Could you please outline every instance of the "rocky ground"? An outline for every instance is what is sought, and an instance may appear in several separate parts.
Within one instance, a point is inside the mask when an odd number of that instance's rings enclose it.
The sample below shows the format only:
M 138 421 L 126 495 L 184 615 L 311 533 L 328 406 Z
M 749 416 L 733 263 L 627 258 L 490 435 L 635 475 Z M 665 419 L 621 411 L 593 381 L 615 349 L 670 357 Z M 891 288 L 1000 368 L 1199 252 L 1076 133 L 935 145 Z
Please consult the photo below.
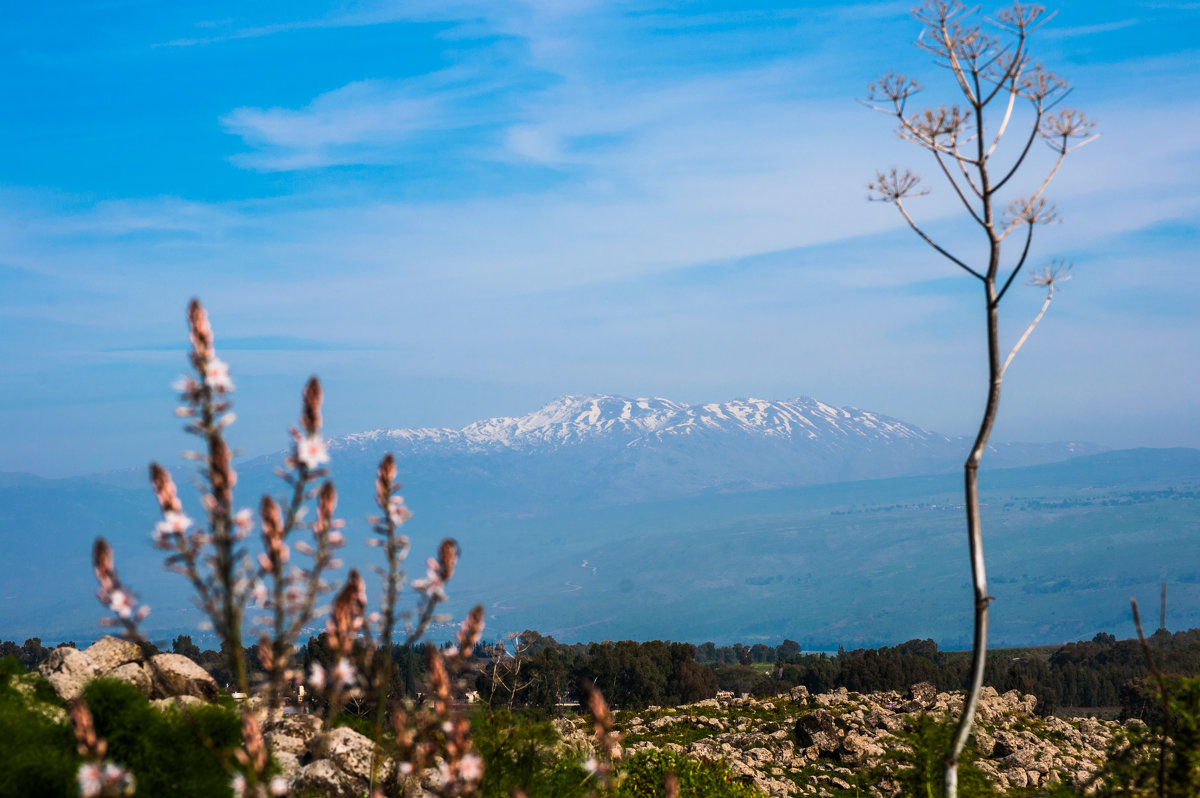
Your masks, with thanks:
M 962 705 L 962 693 L 939 693 L 928 683 L 915 685 L 907 691 L 860 694 L 844 690 L 812 696 L 803 686 L 771 699 L 738 698 L 728 693 L 687 706 L 616 713 L 625 754 L 658 747 L 698 758 L 725 759 L 733 772 L 769 796 L 830 796 L 862 785 L 861 773 L 873 772 L 865 791 L 881 797 L 902 795 L 888 752 L 905 750 L 903 735 L 923 713 L 938 718 L 956 717 Z M 1105 751 L 1122 725 L 1112 721 L 1037 717 L 1035 697 L 985 688 L 977 713 L 976 744 L 981 756 L 978 766 L 1002 791 L 1062 781 L 1081 786 L 1104 761 Z M 136 645 L 107 636 L 85 650 L 58 648 L 38 669 L 63 699 L 75 698 L 88 680 L 105 675 L 135 684 L 148 698 L 161 705 L 215 701 L 218 693 L 215 681 L 189 659 L 175 654 L 160 654 L 147 661 Z M 374 743 L 349 728 L 327 729 L 316 716 L 298 714 L 262 719 L 265 735 L 294 794 L 315 794 L 337 798 L 361 797 L 367 787 Z M 587 751 L 591 744 L 591 720 L 572 715 L 554 722 L 564 740 L 558 753 Z M 386 782 L 398 777 L 396 764 L 387 760 L 382 771 Z M 419 780 L 428 787 L 435 775 L 430 771 Z
M 628 752 L 660 747 L 700 758 L 725 758 L 733 771 L 770 796 L 831 796 L 853 787 L 863 768 L 890 767 L 885 753 L 907 745 L 898 736 L 923 712 L 939 718 L 957 717 L 963 698 L 962 693 L 939 693 L 928 683 L 913 686 L 909 691 L 862 694 L 841 691 L 811 696 L 804 687 L 794 688 L 789 694 L 771 699 L 736 698 L 728 693 L 688 706 L 618 714 L 617 719 Z M 1081 786 L 1102 763 L 1119 723 L 1088 718 L 1071 720 L 1035 715 L 1036 698 L 1011 691 L 1002 695 L 986 687 L 977 713 L 977 746 L 982 757 L 978 767 L 1003 791 L 1061 781 Z M 557 723 L 567 741 L 583 741 L 591 727 L 583 719 L 563 719 Z M 872 795 L 897 796 L 903 794 L 897 782 L 885 774 L 867 788 Z

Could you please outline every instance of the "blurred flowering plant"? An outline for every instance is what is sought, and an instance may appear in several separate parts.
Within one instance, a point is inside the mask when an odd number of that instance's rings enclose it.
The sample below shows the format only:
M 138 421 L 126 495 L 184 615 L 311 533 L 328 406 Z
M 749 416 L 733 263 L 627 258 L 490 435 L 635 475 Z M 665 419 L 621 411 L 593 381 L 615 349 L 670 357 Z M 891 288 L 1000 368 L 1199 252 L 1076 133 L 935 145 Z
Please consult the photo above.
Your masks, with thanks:
M 187 578 L 229 658 L 236 688 L 243 694 L 257 694 L 243 704 L 242 747 L 233 753 L 232 791 L 236 797 L 287 794 L 288 781 L 270 771 L 270 737 L 262 729 L 277 718 L 287 685 L 306 678 L 334 715 L 347 696 L 373 692 L 377 707 L 375 743 L 382 742 L 385 722 L 390 718 L 401 774 L 436 769 L 439 795 L 471 794 L 482 777 L 482 762 L 472 749 L 469 722 L 452 708 L 454 676 L 468 669 L 485 621 L 482 605 L 473 609 L 459 631 L 455 645 L 443 652 L 427 644 L 432 704 L 400 706 L 389 694 L 393 640 L 399 620 L 404 622 L 403 646 L 415 645 L 433 621 L 459 557 L 458 544 L 450 538 L 442 541 L 423 578 L 411 581 L 418 603 L 413 611 L 397 613 L 410 541 L 397 530 L 412 517 L 400 493 L 395 460 L 389 453 L 378 466 L 374 497 L 382 515 L 371 519 L 374 535 L 367 544 L 383 547 L 387 566 L 374 568 L 384 582 L 381 611 L 368 614 L 367 586 L 356 568 L 336 592 L 326 624 L 326 638 L 335 658 L 329 670 L 316 663 L 308 674 L 297 673 L 297 639 L 316 615 L 318 596 L 336 589 L 322 577 L 342 565 L 333 553 L 345 545 L 344 522 L 334 517 L 339 497 L 325 467 L 331 460 L 322 432 L 322 386 L 315 376 L 304 387 L 299 429 L 291 428 L 292 448 L 278 474 L 290 489 L 282 502 L 267 494 L 259 501 L 257 517 L 262 550 L 253 557 L 246 548 L 257 519 L 250 508 L 235 509 L 234 490 L 238 480 L 224 432 L 235 421 L 230 395 L 235 389 L 228 365 L 217 356 L 206 310 L 194 299 L 187 308 L 192 374 L 175 383 L 183 402 L 175 414 L 188 420 L 187 431 L 203 440 L 203 450 L 184 454 L 200 463 L 202 524 L 186 515 L 170 472 L 155 462 L 149 472 L 161 515 L 151 534 L 155 547 L 167 552 L 166 565 Z M 114 615 L 101 623 L 123 626 L 125 638 L 147 645 L 137 625 L 150 611 L 119 581 L 110 545 L 100 537 L 93 551 L 99 599 Z M 89 760 L 78 776 L 85 796 L 132 794 L 132 776 L 103 761 L 103 742 L 88 749 Z M 244 647 L 247 611 L 254 606 L 266 613 L 251 620 L 258 631 L 255 652 L 264 672 L 258 684 L 250 684 Z M 371 775 L 371 796 L 385 795 L 379 783 L 381 749 L 377 744 Z M 304 521 L 309 503 L 315 502 L 314 520 Z M 293 549 L 307 559 L 302 566 L 291 558 Z M 301 529 L 309 531 L 312 541 L 295 539 Z M 80 730 L 88 709 L 79 704 Z

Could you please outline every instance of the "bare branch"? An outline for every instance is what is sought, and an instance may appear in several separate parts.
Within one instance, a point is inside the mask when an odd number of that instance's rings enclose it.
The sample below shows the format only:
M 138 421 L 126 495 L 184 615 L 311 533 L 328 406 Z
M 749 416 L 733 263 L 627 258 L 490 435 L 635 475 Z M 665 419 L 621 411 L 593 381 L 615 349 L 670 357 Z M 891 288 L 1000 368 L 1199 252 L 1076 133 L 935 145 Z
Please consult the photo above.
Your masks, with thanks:
M 938 151 L 934 151 L 934 155 L 943 173 L 947 180 L 951 185 L 964 206 L 977 223 L 984 225 L 983 221 L 961 189 L 957 181 L 949 170 Z M 970 187 L 975 190 L 973 183 Z
M 999 240 L 1003 240 L 1014 228 L 1019 223 L 1036 207 L 1041 198 L 1041 196 L 1058 171 L 1062 164 L 1066 153 L 1062 152 L 1052 168 L 1033 195 L 1029 198 L 1019 216 L 1012 221 L 999 236 Z
M 986 157 L 990 159 L 1004 135 L 1011 118 L 1019 91 L 1018 86 L 1023 65 L 1023 60 L 1021 56 L 1021 48 L 1019 47 L 1016 56 L 1006 65 L 1002 79 L 997 82 L 996 89 L 985 99 L 985 104 L 991 102 L 1003 85 L 1009 84 L 1009 95 L 1004 115 L 991 145 L 987 150 Z
M 868 184 L 868 190 L 877 196 L 870 198 L 875 200 L 894 204 L 912 229 L 927 243 L 945 257 L 978 278 L 983 279 L 982 275 L 948 252 L 927 236 L 914 222 L 903 206 L 902 199 L 909 197 L 921 196 L 929 192 L 916 190 L 921 178 L 908 171 L 900 172 L 893 168 L 888 173 L 878 172 L 875 179 Z
M 1026 260 L 1031 244 L 1034 225 L 1030 223 L 1027 228 L 1027 237 L 1020 258 L 1002 287 L 996 296 L 993 302 L 993 306 L 997 306 L 1021 270 Z
M 1056 283 L 1068 281 L 1073 276 L 1071 264 L 1057 262 L 1045 267 L 1041 273 L 1030 278 L 1028 285 L 1047 287 L 1047 295 L 1038 313 L 1017 342 L 1009 354 L 1000 370 L 1000 376 L 1004 374 L 1019 350 L 1028 339 L 1045 314 L 1053 298 Z
M 981 280 L 985 280 L 984 276 L 944 249 L 930 238 L 916 225 L 903 206 L 902 201 L 896 200 L 894 203 L 911 228 L 928 244 L 938 252 L 964 270 Z
M 993 192 L 998 191 L 1016 174 L 1025 160 L 1031 148 L 1034 141 L 1038 138 L 1041 119 L 1042 119 L 1042 110 L 1039 108 L 1028 137 L 1020 154 L 1012 166 L 1003 178 L 993 186 Z

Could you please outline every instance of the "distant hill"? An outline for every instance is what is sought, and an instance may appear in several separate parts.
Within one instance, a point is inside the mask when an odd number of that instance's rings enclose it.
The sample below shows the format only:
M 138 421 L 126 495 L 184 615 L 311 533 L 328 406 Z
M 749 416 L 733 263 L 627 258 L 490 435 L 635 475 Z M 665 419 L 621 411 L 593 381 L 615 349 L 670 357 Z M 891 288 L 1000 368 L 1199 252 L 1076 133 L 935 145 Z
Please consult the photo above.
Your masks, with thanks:
M 410 524 L 415 570 L 444 534 L 460 539 L 464 556 L 448 610 L 460 613 L 475 600 L 489 607 L 489 634 L 534 627 L 561 640 L 664 637 L 702 641 L 797 639 L 811 649 L 889 643 L 931 636 L 947 647 L 969 638 L 969 594 L 958 468 L 967 444 L 878 414 L 806 400 L 775 402 L 749 400 L 702 406 L 615 397 L 565 397 L 526 417 L 487 420 L 460 430 L 402 430 L 361 433 L 330 442 L 349 546 L 344 550 L 348 564 L 367 568 L 377 551 L 365 547 L 375 465 L 386 450 L 395 450 L 414 519 Z M 1126 637 L 1127 598 L 1133 593 L 1154 601 L 1159 580 L 1166 579 L 1179 625 L 1200 625 L 1200 501 L 1200 451 L 1190 449 L 1098 451 L 1082 443 L 1001 447 L 989 453 L 984 477 L 985 535 L 995 604 L 994 633 L 999 644 L 1055 643 L 1108 630 Z M 6 604 L 0 637 L 88 638 L 101 609 L 94 601 L 88 553 L 92 536 L 103 533 L 115 544 L 120 572 L 155 607 L 147 626 L 158 635 L 195 631 L 196 618 L 183 580 L 164 572 L 148 538 L 157 513 L 149 487 L 128 488 L 128 473 L 97 479 L 48 480 L 12 474 L 0 476 L 0 528 L 8 554 L 0 585 Z M 281 492 L 275 455 L 239 464 L 238 504 L 252 507 L 262 491 Z M 200 516 L 184 471 L 178 477 L 190 514 Z

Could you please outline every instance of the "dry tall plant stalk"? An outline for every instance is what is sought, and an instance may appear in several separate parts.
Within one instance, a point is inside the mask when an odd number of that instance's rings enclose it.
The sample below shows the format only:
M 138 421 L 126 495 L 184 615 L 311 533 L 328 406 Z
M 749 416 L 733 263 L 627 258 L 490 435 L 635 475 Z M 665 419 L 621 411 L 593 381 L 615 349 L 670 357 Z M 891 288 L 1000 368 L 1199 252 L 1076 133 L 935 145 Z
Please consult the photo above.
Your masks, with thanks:
M 1034 61 L 1027 50 L 1027 39 L 1050 18 L 1041 6 L 1016 3 L 989 21 L 993 34 L 970 20 L 974 12 L 955 0 L 930 0 L 913 13 L 924 28 L 917 44 L 950 73 L 962 102 L 910 113 L 909 101 L 923 89 L 916 81 L 893 72 L 869 88 L 869 106 L 897 118 L 897 135 L 932 154 L 943 176 L 985 239 L 986 255 L 974 266 L 931 238 L 911 217 L 905 201 L 928 193 L 920 188 L 920 178 L 908 170 L 879 172 L 869 186 L 873 198 L 894 205 L 910 228 L 928 245 L 981 284 L 987 336 L 988 377 L 987 398 L 976 438 L 964 465 L 964 486 L 974 597 L 974 628 L 971 679 L 956 733 L 945 761 L 945 795 L 957 796 L 957 764 L 972 728 L 982 686 L 986 656 L 989 602 L 983 552 L 977 472 L 997 416 L 1003 376 L 1015 356 L 1044 315 L 1054 295 L 1056 284 L 1070 278 L 1070 265 L 1054 261 L 1028 282 L 1047 291 L 1041 309 L 1003 360 L 1000 347 L 998 306 L 1027 262 L 1035 226 L 1057 222 L 1057 216 L 1043 195 L 1068 154 L 1093 140 L 1092 124 L 1080 111 L 1055 109 L 1069 92 L 1066 82 Z M 1029 195 L 1016 197 L 1002 206 L 1001 192 L 1028 162 L 1028 155 L 1039 138 L 1055 153 L 1054 161 Z M 1015 156 L 1003 160 L 996 152 L 1013 122 L 1018 99 L 1028 106 L 1031 118 L 1027 131 L 1020 134 Z M 1024 228 L 1024 240 L 1014 264 L 1003 267 L 1002 246 L 1008 237 Z
M 317 597 L 332 590 L 322 574 L 342 566 L 333 553 L 346 543 L 342 521 L 334 517 L 339 496 L 324 466 L 331 459 L 321 432 L 323 390 L 314 376 L 303 391 L 300 429 L 291 428 L 292 449 L 278 473 L 291 490 L 282 504 L 268 494 L 258 503 L 262 550 L 255 558 L 245 548 L 255 520 L 250 509 L 235 510 L 234 493 L 237 477 L 224 431 L 234 420 L 229 397 L 234 388 L 228 365 L 217 357 L 212 329 L 202 304 L 193 299 L 187 311 L 193 373 L 176 384 L 184 402 L 175 415 L 189 420 L 186 430 L 204 440 L 204 451 L 184 455 L 199 462 L 205 524 L 197 524 L 186 515 L 170 472 L 155 462 L 149 472 L 161 515 L 153 534 L 155 545 L 168 553 L 165 564 L 188 579 L 226 652 L 238 691 L 260 695 L 243 705 L 243 744 L 232 756 L 240 765 L 231 782 L 237 798 L 285 794 L 287 782 L 270 774 L 270 747 L 261 723 L 276 718 L 287 684 L 306 676 L 295 669 L 299 637 L 317 613 Z M 389 706 L 398 748 L 408 772 L 439 765 L 442 796 L 471 794 L 482 777 L 482 762 L 472 749 L 467 719 L 452 708 L 453 677 L 467 670 L 484 625 L 483 606 L 475 607 L 460 627 L 455 645 L 443 653 L 428 647 L 434 700 L 432 708 L 406 713 L 388 694 L 396 622 L 404 620 L 404 646 L 415 645 L 435 618 L 460 554 L 455 540 L 443 539 L 423 578 L 408 582 L 418 595 L 416 610 L 397 612 L 409 543 L 397 530 L 412 516 L 398 492 L 395 459 L 388 453 L 378 468 L 375 494 L 383 516 L 370 519 L 377 537 L 367 543 L 383 546 L 388 568 L 376 569 L 385 583 L 380 613 L 367 614 L 367 584 L 353 568 L 333 600 L 325 631 L 336 662 L 329 673 L 315 663 L 307 682 L 323 695 L 332 716 L 348 697 L 372 688 L 379 707 L 375 727 L 376 744 L 381 742 Z M 101 602 L 115 614 L 101 623 L 123 626 L 125 638 L 149 645 L 138 624 L 150 612 L 119 579 L 108 542 L 96 540 L 93 555 Z M 266 674 L 261 684 L 251 686 L 244 653 L 246 613 L 254 605 L 270 613 L 252 620 L 259 629 L 256 652 Z M 377 744 L 371 776 L 370 795 L 383 795 L 377 782 L 381 755 Z M 293 548 L 311 560 L 305 568 L 291 561 Z M 309 529 L 314 543 L 292 540 L 294 532 Z M 316 501 L 314 521 L 303 521 L 308 504 Z M 79 778 L 91 784 L 92 771 L 81 769 Z
M 1158 798 L 1164 798 L 1167 780 L 1167 758 L 1170 745 L 1171 713 L 1169 692 L 1166 679 L 1151 653 L 1150 647 L 1145 636 L 1136 599 L 1130 598 L 1131 609 L 1139 643 L 1149 671 L 1157 684 L 1163 715 L 1163 725 L 1159 745 L 1156 789 Z

